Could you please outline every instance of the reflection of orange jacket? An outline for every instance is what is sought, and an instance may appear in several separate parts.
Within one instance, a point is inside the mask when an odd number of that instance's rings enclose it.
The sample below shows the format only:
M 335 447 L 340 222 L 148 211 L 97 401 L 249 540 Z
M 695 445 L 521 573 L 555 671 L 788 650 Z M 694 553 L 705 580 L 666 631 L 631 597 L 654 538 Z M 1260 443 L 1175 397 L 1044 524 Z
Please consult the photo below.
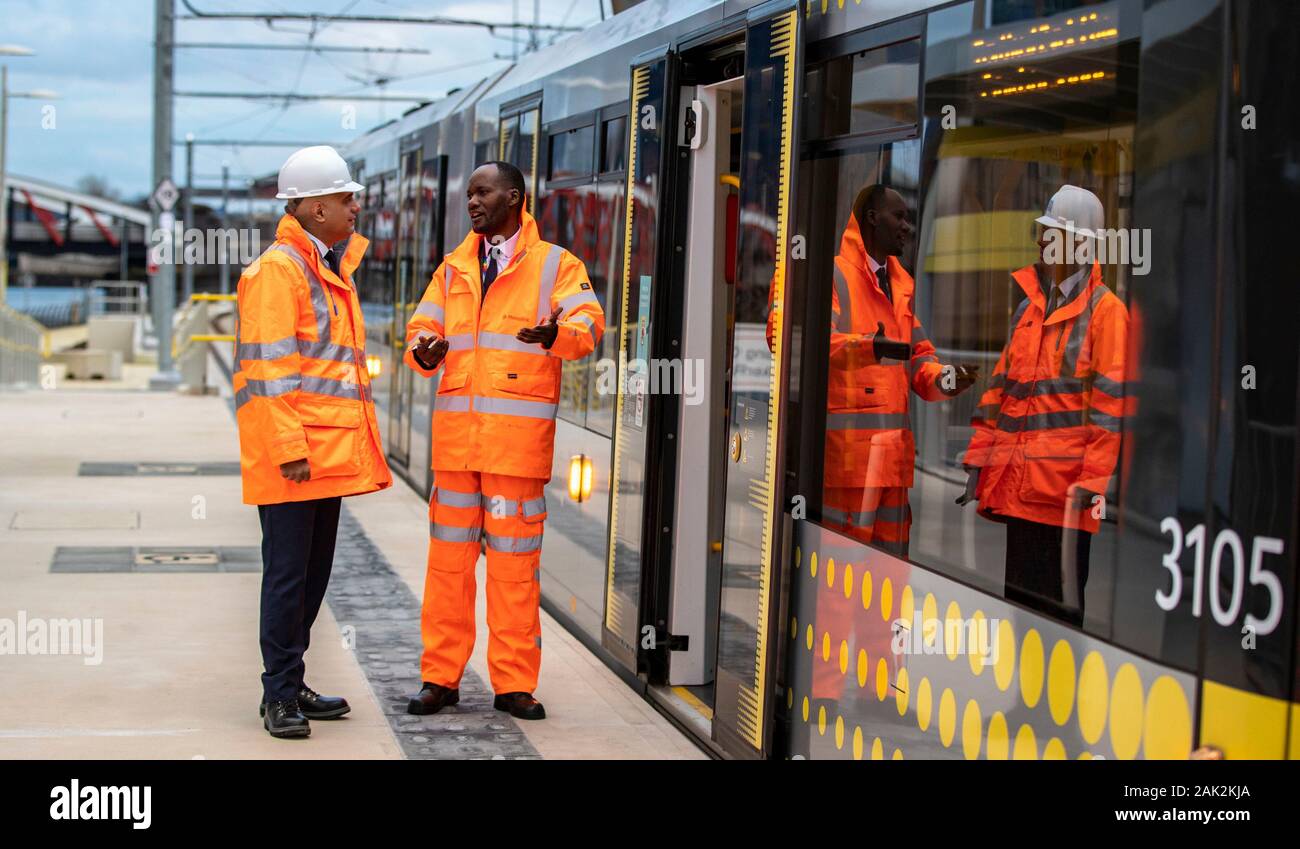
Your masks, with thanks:
M 829 486 L 911 487 L 913 480 L 915 445 L 909 417 L 909 388 L 925 400 L 936 401 L 946 398 L 937 384 L 943 370 L 931 343 L 913 311 L 914 281 L 893 256 L 886 262 L 894 301 L 889 301 L 872 273 L 856 217 L 850 217 L 835 264 L 828 388 L 824 485 Z M 911 343 L 913 351 L 910 362 L 876 360 L 871 337 L 882 323 L 886 337 Z
M 360 301 L 350 281 L 369 243 L 359 235 L 352 236 L 341 262 L 342 279 L 330 270 L 299 223 L 287 214 L 278 225 L 276 243 L 243 272 L 238 287 L 238 343 L 234 376 L 245 503 L 261 505 L 303 501 L 373 492 L 391 485 L 373 405 L 364 346 L 365 334 Z M 312 480 L 300 485 L 282 478 L 281 464 L 308 459 Z
M 567 251 L 540 240 L 535 220 L 526 211 L 513 258 L 482 297 L 480 265 L 481 237 L 473 233 L 438 267 L 407 329 L 406 365 L 429 378 L 439 371 L 421 368 L 411 352 L 421 336 L 439 336 L 451 343 L 437 395 L 433 426 L 432 466 L 435 470 L 484 472 L 519 477 L 550 479 L 563 360 L 578 360 L 593 352 L 604 330 L 605 317 L 582 262 Z M 547 319 L 556 307 L 562 308 L 557 339 L 550 350 L 517 341 L 516 334 Z
M 1118 459 L 1123 419 L 1130 412 L 1125 390 L 1125 363 L 1129 315 L 1123 303 L 1102 283 L 1100 266 L 1095 263 L 1089 281 L 1044 321 L 1045 300 L 1034 265 L 1019 270 L 1012 275 L 1027 296 L 1012 321 L 1009 339 L 973 420 L 975 430 L 963 462 L 982 469 L 977 492 L 982 516 L 1006 515 L 1041 523 L 1096 532 L 1100 524 L 1089 504 L 1083 510 L 1066 504 L 1072 485 L 1097 494 L 1105 494 Z

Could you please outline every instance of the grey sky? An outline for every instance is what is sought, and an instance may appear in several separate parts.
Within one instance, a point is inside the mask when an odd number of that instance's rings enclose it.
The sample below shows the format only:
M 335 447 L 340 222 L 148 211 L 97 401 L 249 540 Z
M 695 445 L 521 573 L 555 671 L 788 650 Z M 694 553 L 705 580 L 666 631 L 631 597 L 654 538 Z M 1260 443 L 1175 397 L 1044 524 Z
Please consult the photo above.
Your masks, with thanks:
M 52 102 L 16 98 L 10 101 L 8 171 L 69 186 L 87 173 L 100 176 L 129 198 L 150 190 L 153 0 L 0 0 L 1 42 L 35 49 L 36 57 L 0 58 L 8 67 L 10 90 L 53 89 L 61 98 Z M 314 53 L 305 51 L 177 50 L 176 89 L 184 91 L 219 91 L 398 94 L 434 99 L 450 89 L 470 83 L 507 64 L 492 56 L 511 53 L 511 42 L 478 28 L 336 23 L 318 28 L 312 44 L 427 48 L 429 55 Z M 342 130 L 342 102 L 325 101 L 283 106 L 282 102 L 177 98 L 175 112 L 175 137 L 217 138 L 345 141 L 415 105 L 411 103 L 356 103 L 356 130 Z M 510 22 L 513 0 L 189 0 L 203 12 L 266 11 L 453 17 Z M 306 44 L 312 27 L 306 23 L 277 23 L 274 31 L 261 22 L 177 21 L 177 41 Z M 224 159 L 236 178 L 276 171 L 288 150 L 197 148 L 195 162 L 199 185 L 217 184 Z M 541 0 L 542 22 L 583 26 L 599 21 L 599 0 Z M 522 17 L 532 19 L 532 0 L 516 0 Z M 383 89 L 365 83 L 381 76 L 393 78 Z M 174 161 L 178 176 L 183 173 L 183 155 L 179 150 Z

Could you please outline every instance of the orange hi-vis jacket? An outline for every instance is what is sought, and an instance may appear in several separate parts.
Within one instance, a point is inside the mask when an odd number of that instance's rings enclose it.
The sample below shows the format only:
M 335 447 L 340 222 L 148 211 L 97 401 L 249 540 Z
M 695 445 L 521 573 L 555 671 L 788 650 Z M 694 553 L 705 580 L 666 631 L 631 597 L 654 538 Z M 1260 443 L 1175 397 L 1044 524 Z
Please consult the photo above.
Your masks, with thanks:
M 835 261 L 829 367 L 824 485 L 830 487 L 909 487 L 913 484 L 915 445 L 909 414 L 910 390 L 929 402 L 946 399 L 938 384 L 943 370 L 934 348 L 914 314 L 914 281 L 894 256 L 887 259 L 887 267 L 893 297 L 891 304 L 872 272 L 856 218 L 851 216 Z M 883 324 L 888 338 L 912 343 L 911 361 L 876 360 L 870 336 L 876 334 L 879 324 Z
M 437 391 L 433 421 L 432 469 L 448 471 L 469 471 L 550 480 L 563 360 L 578 360 L 594 352 L 604 331 L 605 317 L 582 262 L 563 248 L 541 241 L 534 218 L 525 211 L 515 252 L 508 266 L 500 272 L 483 299 L 480 259 L 482 237 L 472 232 L 436 271 L 407 328 L 406 365 L 428 378 L 445 368 Z M 557 308 L 561 308 L 558 336 L 550 350 L 516 340 L 519 330 L 538 326 Z M 412 353 L 422 335 L 445 338 L 450 346 L 444 362 L 435 371 L 422 368 Z
M 242 273 L 238 286 L 238 324 L 234 388 L 240 437 L 244 502 L 265 505 L 361 494 L 386 488 L 393 482 L 384 455 L 373 403 L 364 345 L 365 334 L 360 301 L 350 279 L 369 245 L 360 235 L 352 236 L 340 264 L 341 278 L 331 271 L 298 221 L 286 214 L 278 225 L 276 242 Z M 311 480 L 295 484 L 281 476 L 280 465 L 305 459 L 310 463 Z
M 1126 350 L 1129 319 L 1126 307 L 1102 282 L 1100 265 L 1094 264 L 1088 283 L 1078 285 L 1070 299 L 1045 317 L 1046 300 L 1034 265 L 1016 271 L 1012 276 L 1027 295 L 1012 319 L 1009 338 L 973 419 L 975 430 L 962 462 L 981 469 L 976 495 L 981 515 L 994 519 L 1004 516 L 1095 533 L 1100 523 L 1092 503 L 1072 504 L 1071 488 L 1077 486 L 1094 494 L 1105 494 L 1119 456 L 1123 419 L 1130 414 L 1132 399 L 1126 398 Z

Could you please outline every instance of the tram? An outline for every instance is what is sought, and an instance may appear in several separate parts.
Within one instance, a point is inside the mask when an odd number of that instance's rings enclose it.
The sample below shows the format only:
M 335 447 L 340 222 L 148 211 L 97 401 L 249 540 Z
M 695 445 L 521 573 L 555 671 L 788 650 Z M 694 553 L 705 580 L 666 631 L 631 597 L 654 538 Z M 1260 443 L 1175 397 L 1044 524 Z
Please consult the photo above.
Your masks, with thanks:
M 359 276 L 372 355 L 380 357 L 375 393 L 393 470 L 427 494 L 431 415 L 438 388 L 400 365 L 405 326 L 441 258 L 469 229 L 463 194 L 475 166 L 499 158 L 522 168 L 542 235 L 583 259 L 609 321 L 599 351 L 564 368 L 541 578 L 545 609 L 658 708 L 720 758 L 947 758 L 1283 758 L 1300 756 L 1300 681 L 1297 677 L 1297 301 L 1283 254 L 1300 189 L 1300 155 L 1294 140 L 1300 23 L 1293 5 L 1227 0 L 770 0 L 651 0 L 360 137 L 344 153 L 366 188 L 361 228 L 373 245 Z M 1126 404 L 1086 561 L 1060 557 L 1082 591 L 1048 605 L 1008 591 L 1006 532 L 973 504 L 960 507 L 975 416 L 1025 296 L 1011 276 L 1038 259 L 1034 222 L 1062 185 L 1084 187 L 1103 204 L 1106 228 L 1133 234 L 1145 254 L 1106 257 L 1101 279 L 1127 311 Z M 846 531 L 827 503 L 835 259 L 861 189 L 884 185 L 905 201 L 914 234 L 899 261 L 915 281 L 913 308 L 940 361 L 981 367 L 972 390 L 933 402 L 912 394 L 904 428 L 916 450 L 907 497 L 912 539 L 905 553 Z M 640 367 L 657 380 L 622 380 Z

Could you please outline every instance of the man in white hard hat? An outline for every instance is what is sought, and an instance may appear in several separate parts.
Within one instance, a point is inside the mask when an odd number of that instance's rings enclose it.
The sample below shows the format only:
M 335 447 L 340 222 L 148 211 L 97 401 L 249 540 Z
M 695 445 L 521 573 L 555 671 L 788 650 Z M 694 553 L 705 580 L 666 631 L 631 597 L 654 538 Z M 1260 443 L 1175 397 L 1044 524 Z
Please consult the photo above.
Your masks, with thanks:
M 319 695 L 304 683 L 304 653 L 330 577 L 342 497 L 378 491 L 391 485 L 370 389 L 361 304 L 350 279 L 369 243 L 354 232 L 359 207 L 354 194 L 362 190 L 337 152 L 324 146 L 299 149 L 280 170 L 278 198 L 287 201 L 274 244 L 242 274 L 238 289 L 238 344 L 234 382 L 240 439 L 244 502 L 258 506 L 263 532 L 260 642 L 264 662 L 262 712 L 265 729 L 276 738 L 309 736 L 309 719 L 333 719 L 350 712 L 345 699 Z
M 980 516 L 1005 524 L 1007 534 L 1005 596 L 1082 625 L 1091 539 L 1106 511 L 1105 496 L 1118 459 L 1124 418 L 1132 413 L 1125 368 L 1129 316 L 1123 302 L 1103 283 L 1097 243 L 1104 225 L 1104 209 L 1096 194 L 1067 184 L 1052 197 L 1039 223 L 1040 261 L 1011 275 L 1025 296 L 1011 321 L 1009 338 L 973 418 L 974 432 L 963 461 L 972 480 L 959 504 L 978 499 Z

